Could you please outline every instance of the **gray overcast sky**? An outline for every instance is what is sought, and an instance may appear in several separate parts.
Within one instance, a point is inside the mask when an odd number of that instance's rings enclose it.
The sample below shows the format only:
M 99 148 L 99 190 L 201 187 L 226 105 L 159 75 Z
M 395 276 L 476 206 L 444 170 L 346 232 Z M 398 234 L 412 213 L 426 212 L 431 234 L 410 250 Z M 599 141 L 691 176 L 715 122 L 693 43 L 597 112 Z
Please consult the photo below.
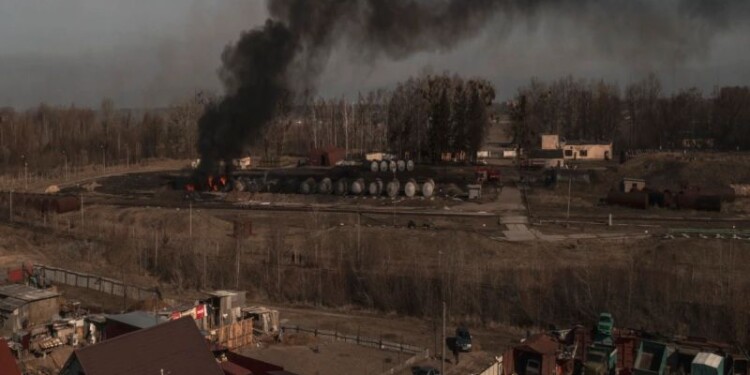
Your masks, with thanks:
M 105 97 L 113 98 L 117 106 L 140 107 L 164 106 L 201 89 L 222 91 L 215 73 L 220 64 L 219 55 L 226 44 L 237 39 L 240 32 L 262 23 L 267 17 L 263 0 L 0 0 L 0 106 L 28 107 L 43 102 L 60 105 L 96 106 Z M 750 22 L 727 28 L 711 38 L 708 49 L 677 63 L 665 63 L 668 59 L 642 59 L 617 50 L 633 48 L 638 41 L 619 41 L 615 38 L 597 38 L 597 31 L 582 27 L 580 21 L 546 9 L 529 22 L 509 24 L 500 19 L 478 36 L 447 53 L 423 53 L 402 61 L 362 61 L 350 55 L 344 41 L 336 49 L 319 81 L 320 94 L 328 96 L 350 95 L 376 88 L 391 87 L 394 83 L 428 69 L 434 72 L 449 71 L 488 78 L 496 84 L 500 98 L 507 98 L 533 76 L 550 79 L 570 74 L 579 77 L 614 79 L 623 85 L 652 71 L 659 74 L 667 88 L 697 86 L 709 91 L 715 85 L 750 85 Z M 606 28 L 590 20 L 585 24 Z

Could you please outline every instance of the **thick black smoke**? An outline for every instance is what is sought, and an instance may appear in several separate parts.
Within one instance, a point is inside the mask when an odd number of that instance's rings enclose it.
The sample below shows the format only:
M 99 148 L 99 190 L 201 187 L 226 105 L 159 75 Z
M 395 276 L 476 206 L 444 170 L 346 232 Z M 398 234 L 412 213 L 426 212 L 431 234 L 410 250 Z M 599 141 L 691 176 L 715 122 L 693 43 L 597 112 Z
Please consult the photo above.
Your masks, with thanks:
M 604 54 L 645 65 L 653 61 L 672 63 L 706 53 L 715 34 L 747 19 L 749 0 L 403 0 L 267 0 L 270 18 L 264 26 L 244 34 L 236 44 L 227 48 L 222 56 L 223 66 L 219 74 L 226 88 L 226 97 L 210 107 L 199 123 L 200 140 L 198 145 L 204 171 L 214 171 L 217 161 L 227 161 L 240 156 L 278 110 L 291 103 L 295 92 L 314 92 L 317 79 L 325 67 L 332 49 L 344 42 L 353 56 L 358 56 L 360 61 L 375 61 L 379 59 L 403 59 L 419 52 L 447 51 L 484 30 L 496 30 L 486 26 L 496 23 L 525 23 L 532 26 L 540 12 L 552 12 L 591 32 L 590 37 L 595 48 Z M 496 29 L 506 31 L 512 27 L 503 26 Z

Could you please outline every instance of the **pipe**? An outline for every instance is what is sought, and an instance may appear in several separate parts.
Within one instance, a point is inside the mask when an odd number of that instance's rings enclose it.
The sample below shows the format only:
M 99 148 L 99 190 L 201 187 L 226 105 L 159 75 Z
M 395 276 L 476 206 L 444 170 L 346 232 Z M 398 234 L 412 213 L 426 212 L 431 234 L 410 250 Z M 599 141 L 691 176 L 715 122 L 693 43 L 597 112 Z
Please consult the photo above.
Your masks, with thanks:
M 374 173 L 377 173 L 379 170 L 379 165 L 378 161 L 372 161 L 370 167 L 370 171 Z
M 380 172 L 387 172 L 389 168 L 389 164 L 386 160 L 380 162 Z
M 410 171 L 414 171 L 415 167 L 415 164 L 413 160 L 408 160 L 406 163 L 406 170 L 412 172 Z
M 404 172 L 406 169 L 406 162 L 403 160 L 398 160 L 397 163 L 397 167 L 399 172 Z
M 398 170 L 397 162 L 392 160 L 389 164 L 389 170 L 394 173 Z

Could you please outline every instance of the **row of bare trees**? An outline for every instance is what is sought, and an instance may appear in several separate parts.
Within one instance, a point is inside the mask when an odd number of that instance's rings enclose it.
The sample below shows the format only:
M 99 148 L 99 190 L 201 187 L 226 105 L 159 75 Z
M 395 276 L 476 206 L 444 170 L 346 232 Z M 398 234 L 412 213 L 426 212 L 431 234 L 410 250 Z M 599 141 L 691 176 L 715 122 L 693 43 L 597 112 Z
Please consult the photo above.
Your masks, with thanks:
M 96 164 L 107 165 L 133 163 L 149 158 L 186 158 L 196 156 L 196 123 L 203 110 L 203 100 L 197 96 L 178 103 L 166 109 L 143 111 L 117 109 L 111 100 L 104 100 L 98 110 L 72 107 L 52 107 L 43 104 L 33 109 L 18 111 L 11 108 L 0 109 L 0 174 L 12 174 L 25 167 L 41 174 L 61 173 L 63 167 L 67 165 L 71 168 Z
M 617 84 L 598 80 L 578 80 L 568 77 L 548 83 L 534 80 L 528 85 L 521 88 L 515 100 L 510 103 L 508 110 L 513 124 L 512 131 L 515 141 L 527 147 L 532 146 L 539 135 L 545 133 L 557 133 L 569 139 L 582 139 L 598 141 L 613 141 L 618 149 L 669 149 L 700 146 L 724 149 L 750 149 L 750 87 L 722 87 L 715 89 L 711 95 L 707 95 L 697 88 L 684 89 L 669 95 L 665 93 L 657 76 L 651 75 L 642 80 L 628 85 L 622 91 Z

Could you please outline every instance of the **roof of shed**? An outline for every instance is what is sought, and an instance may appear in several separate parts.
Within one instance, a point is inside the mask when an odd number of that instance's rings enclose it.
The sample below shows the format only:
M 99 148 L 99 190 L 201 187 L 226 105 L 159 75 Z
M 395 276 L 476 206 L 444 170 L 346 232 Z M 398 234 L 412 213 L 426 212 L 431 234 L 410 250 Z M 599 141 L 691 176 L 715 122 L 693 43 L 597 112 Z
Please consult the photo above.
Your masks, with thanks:
M 127 313 L 114 315 L 107 315 L 106 320 L 125 324 L 140 329 L 148 328 L 168 321 L 168 319 L 162 316 L 158 316 L 148 312 L 140 311 L 135 311 Z
M 525 351 L 532 351 L 541 354 L 552 354 L 556 353 L 560 346 L 558 342 L 548 335 L 544 333 L 533 335 L 528 339 L 524 343 L 524 344 L 518 348 Z
M 204 338 L 191 318 L 186 317 L 149 328 L 122 335 L 98 344 L 78 349 L 74 353 L 86 375 L 109 375 L 154 374 L 167 373 L 185 375 L 223 375 L 222 371 L 212 354 Z
M 20 284 L 8 284 L 0 286 L 0 296 L 9 297 L 13 297 L 28 302 L 36 301 L 60 296 L 55 289 L 39 289 Z

